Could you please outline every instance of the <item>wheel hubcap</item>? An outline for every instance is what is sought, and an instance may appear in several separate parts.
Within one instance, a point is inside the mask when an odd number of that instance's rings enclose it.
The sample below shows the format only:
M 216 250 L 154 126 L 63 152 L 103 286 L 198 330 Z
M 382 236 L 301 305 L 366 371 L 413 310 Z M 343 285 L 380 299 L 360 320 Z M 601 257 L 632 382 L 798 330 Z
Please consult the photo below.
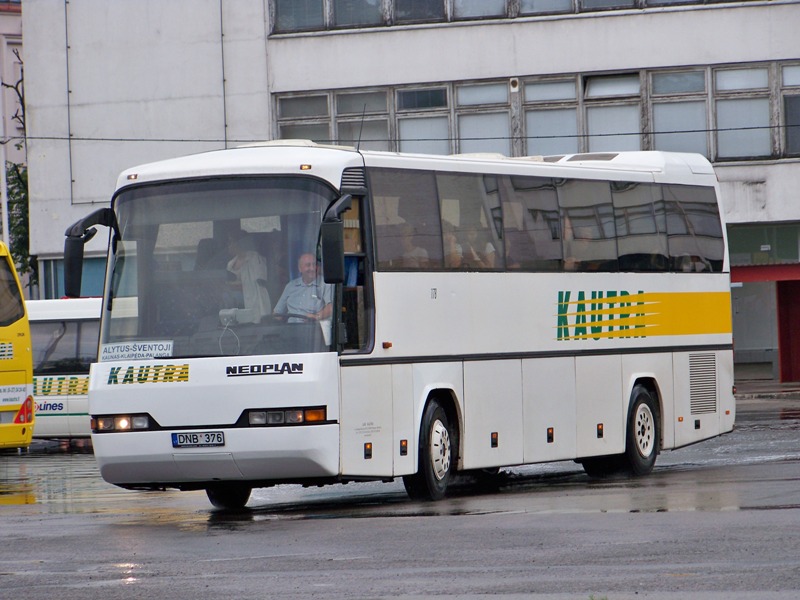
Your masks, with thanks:
M 637 408 L 635 424 L 635 432 L 637 448 L 642 457 L 646 458 L 651 455 L 655 447 L 654 428 L 653 429 L 654 418 L 651 410 L 646 404 L 642 404 Z
M 448 430 L 440 420 L 436 420 L 432 426 L 431 435 L 431 457 L 433 472 L 436 478 L 440 481 L 446 477 L 450 469 L 451 453 L 449 434 Z

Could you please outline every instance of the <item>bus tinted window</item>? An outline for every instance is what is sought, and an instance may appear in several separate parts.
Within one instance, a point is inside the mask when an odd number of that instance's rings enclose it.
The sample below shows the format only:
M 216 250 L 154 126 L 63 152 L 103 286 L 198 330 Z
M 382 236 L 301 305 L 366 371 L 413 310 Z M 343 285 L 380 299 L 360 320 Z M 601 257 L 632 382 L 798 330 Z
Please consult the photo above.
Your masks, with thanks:
M 565 180 L 558 182 L 557 188 L 563 223 L 564 269 L 574 271 L 618 271 L 615 225 L 613 208 L 609 183 L 604 181 L 578 180 Z
M 34 375 L 61 374 L 88 374 L 91 363 L 96 360 L 99 335 L 99 320 L 90 321 L 35 321 L 31 323 L 31 331 L 33 350 Z
M 0 257 L 0 326 L 7 326 L 21 319 L 24 315 L 24 308 L 23 303 L 11 265 L 8 259 L 4 257 Z
M 500 187 L 503 199 L 502 205 L 506 260 L 507 268 L 531 271 L 551 271 L 560 270 L 562 257 L 561 236 L 561 226 L 556 188 L 552 179 L 536 177 L 511 177 L 500 179 Z
M 678 185 L 666 185 L 662 187 L 666 206 L 667 226 L 669 253 L 673 270 L 687 272 L 722 271 L 724 255 L 724 242 L 717 202 L 713 188 Z
M 436 178 L 444 233 L 445 268 L 457 268 L 473 270 L 492 270 L 502 267 L 503 259 L 501 231 L 501 224 L 497 178 L 475 174 L 455 174 L 438 173 Z
M 660 186 L 651 184 L 624 182 L 612 182 L 611 186 L 618 243 L 619 267 L 621 271 L 664 271 L 669 269 L 665 209 Z
M 421 270 L 436 269 L 549 271 L 654 272 L 675 271 L 679 272 L 722 271 L 724 258 L 724 240 L 714 188 L 636 182 L 458 173 L 393 169 L 371 169 L 371 181 L 376 220 L 376 241 L 379 270 Z
M 370 174 L 375 214 L 378 263 L 380 270 L 423 270 L 442 267 L 442 242 L 434 172 L 393 169 L 373 169 Z

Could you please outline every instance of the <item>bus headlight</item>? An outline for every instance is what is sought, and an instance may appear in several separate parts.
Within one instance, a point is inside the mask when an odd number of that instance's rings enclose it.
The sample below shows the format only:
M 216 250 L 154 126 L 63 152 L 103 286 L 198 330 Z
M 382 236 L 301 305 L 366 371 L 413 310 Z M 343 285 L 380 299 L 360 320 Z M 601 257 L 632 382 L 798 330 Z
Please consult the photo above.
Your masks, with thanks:
M 96 429 L 99 431 L 114 431 L 114 418 L 110 417 L 100 417 L 96 419 Z
M 120 415 L 100 416 L 92 417 L 91 422 L 92 431 L 96 433 L 136 431 L 140 431 L 151 430 L 155 424 L 147 414 L 135 414 L 131 415 Z

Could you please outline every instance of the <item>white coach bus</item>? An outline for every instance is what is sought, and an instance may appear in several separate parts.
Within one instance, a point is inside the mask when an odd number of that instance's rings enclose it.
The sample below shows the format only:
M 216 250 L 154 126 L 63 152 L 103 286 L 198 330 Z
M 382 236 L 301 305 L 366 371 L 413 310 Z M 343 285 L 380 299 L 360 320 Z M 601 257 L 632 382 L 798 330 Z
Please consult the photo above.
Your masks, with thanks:
M 88 409 L 89 367 L 97 358 L 101 298 L 82 298 L 78 299 L 34 300 L 26 302 L 30 323 L 33 355 L 34 393 L 36 422 L 33 438 L 52 438 L 65 439 L 90 437 L 90 421 Z
M 618 471 L 649 474 L 659 453 L 732 431 L 735 417 L 729 276 L 726 242 L 713 168 L 701 155 L 631 152 L 542 157 L 400 155 L 286 140 L 141 165 L 122 173 L 110 207 L 96 211 L 66 231 L 67 295 L 78 294 L 84 243 L 101 223 L 109 228 L 109 256 L 98 362 L 92 366 L 89 395 L 94 450 L 103 479 L 125 488 L 206 490 L 212 504 L 224 508 L 244 507 L 253 488 L 283 483 L 317 484 L 402 478 L 411 498 L 442 499 L 455 473 L 551 461 L 577 460 L 591 477 Z

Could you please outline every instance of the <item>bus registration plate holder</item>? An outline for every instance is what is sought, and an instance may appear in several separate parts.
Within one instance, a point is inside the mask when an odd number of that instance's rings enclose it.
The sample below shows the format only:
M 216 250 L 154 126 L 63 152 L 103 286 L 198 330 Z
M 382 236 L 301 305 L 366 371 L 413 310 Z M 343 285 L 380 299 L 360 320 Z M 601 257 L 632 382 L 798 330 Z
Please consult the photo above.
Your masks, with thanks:
M 171 435 L 173 448 L 208 447 L 225 446 L 224 432 L 220 431 L 204 431 L 202 432 L 173 432 Z

